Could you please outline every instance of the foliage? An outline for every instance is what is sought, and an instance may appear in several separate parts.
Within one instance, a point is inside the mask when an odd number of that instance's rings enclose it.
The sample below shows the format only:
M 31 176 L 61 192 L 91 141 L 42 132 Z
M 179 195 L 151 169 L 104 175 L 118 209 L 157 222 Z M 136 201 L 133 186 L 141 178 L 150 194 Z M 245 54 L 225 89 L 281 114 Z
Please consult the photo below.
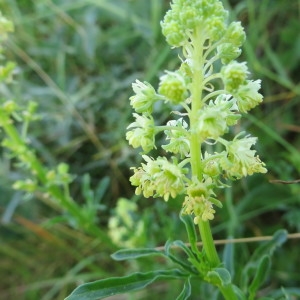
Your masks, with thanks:
M 61 162 L 69 165 L 69 173 L 75 175 L 69 186 L 70 194 L 79 210 L 96 212 L 93 223 L 106 235 L 109 217 L 114 217 L 116 204 L 121 196 L 137 203 L 138 210 L 131 215 L 134 222 L 144 224 L 145 232 L 133 241 L 142 247 L 154 247 L 162 244 L 165 239 L 185 239 L 184 228 L 176 216 L 182 199 L 177 198 L 168 205 L 162 201 L 138 199 L 129 184 L 129 167 L 140 163 L 137 153 L 129 148 L 124 138 L 127 125 L 131 122 L 129 98 L 131 94 L 130 85 L 136 78 L 142 78 L 154 85 L 158 84 L 157 74 L 163 74 L 163 69 L 176 69 L 178 61 L 177 52 L 169 49 L 160 33 L 160 21 L 169 5 L 169 1 L 151 0 L 89 1 L 50 0 L 0 1 L 1 14 L 14 22 L 15 30 L 4 43 L 6 57 L 16 65 L 10 85 L 0 84 L 2 103 L 11 99 L 23 110 L 31 100 L 37 103 L 38 120 L 32 122 L 26 130 L 30 148 L 47 171 L 56 169 Z M 240 125 L 242 129 L 258 137 L 257 151 L 268 168 L 268 174 L 252 177 L 224 190 L 223 209 L 218 211 L 212 230 L 215 238 L 269 235 L 282 227 L 293 233 L 300 228 L 297 212 L 299 207 L 299 184 L 269 183 L 269 179 L 293 180 L 299 178 L 299 86 L 299 49 L 298 20 L 299 4 L 294 0 L 287 6 L 285 1 L 233 1 L 222 1 L 230 11 L 230 18 L 242 21 L 247 37 L 240 60 L 246 60 L 253 79 L 262 78 L 262 93 L 265 97 L 263 105 L 253 110 Z M 77 223 L 72 214 L 55 201 L 46 199 L 37 193 L 24 194 L 11 188 L 14 181 L 28 178 L 27 171 L 19 167 L 6 149 L 2 148 L 0 181 L 2 222 L 1 227 L 1 295 L 7 299 L 64 299 L 78 283 L 125 274 L 123 269 L 134 272 L 146 272 L 162 266 L 161 258 L 150 259 L 141 256 L 138 266 L 135 262 L 114 263 L 109 256 L 117 247 L 103 242 Z M 289 241 L 276 251 L 266 286 L 260 290 L 261 296 L 270 285 L 274 288 L 273 299 L 293 299 L 299 297 L 299 276 L 295 263 L 298 257 L 297 242 Z M 229 244 L 218 249 L 228 263 L 225 267 L 235 269 L 234 280 L 240 277 L 246 263 L 258 244 Z M 171 289 L 166 281 L 152 284 L 151 288 L 128 297 L 139 299 L 165 298 L 174 300 L 180 292 L 178 284 L 171 283 Z M 156 104 L 155 118 L 160 123 L 165 123 L 171 118 L 165 105 Z M 200 285 L 191 278 L 190 284 L 195 292 L 209 298 L 212 292 L 207 284 Z M 15 120 L 16 128 L 21 135 L 23 123 Z M 168 259 L 162 262 L 169 268 L 173 267 Z M 156 142 L 162 143 L 163 139 L 159 135 Z M 190 288 L 186 282 L 186 292 Z

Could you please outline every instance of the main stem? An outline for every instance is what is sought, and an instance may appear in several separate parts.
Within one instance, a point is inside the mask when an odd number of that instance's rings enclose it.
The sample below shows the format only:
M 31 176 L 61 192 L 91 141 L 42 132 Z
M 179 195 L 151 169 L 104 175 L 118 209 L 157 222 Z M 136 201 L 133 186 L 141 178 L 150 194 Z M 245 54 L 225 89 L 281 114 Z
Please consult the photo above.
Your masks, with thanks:
M 196 128 L 197 126 L 199 115 L 199 111 L 203 105 L 202 100 L 202 96 L 204 76 L 203 71 L 204 62 L 203 53 L 204 49 L 203 47 L 204 41 L 202 37 L 200 31 L 196 31 L 196 32 L 192 41 L 193 49 L 193 55 L 192 59 L 193 65 L 193 76 L 191 88 L 192 101 L 191 108 L 190 120 L 191 136 L 191 160 L 192 176 L 197 177 L 199 181 L 202 181 L 203 175 L 202 169 L 201 152 L 201 146 L 202 142 L 199 138 L 199 135 Z M 203 242 L 203 246 L 211 267 L 216 267 L 220 262 L 215 246 L 213 242 L 213 238 L 211 232 L 210 225 L 208 221 L 200 221 L 199 226 L 200 234 Z
M 201 29 L 195 32 L 191 43 L 193 46 L 193 55 L 192 59 L 193 67 L 193 77 L 190 91 L 192 100 L 191 103 L 190 122 L 191 136 L 191 162 L 192 176 L 197 177 L 200 182 L 203 178 L 203 168 L 201 159 L 202 155 L 201 150 L 201 146 L 202 142 L 197 131 L 197 126 L 199 115 L 199 111 L 203 105 L 202 94 L 204 88 L 203 84 L 204 78 L 203 70 L 204 62 L 203 51 L 204 53 L 204 40 L 201 34 Z M 221 263 L 214 243 L 209 222 L 200 220 L 199 223 L 199 229 L 205 253 L 211 268 L 215 268 Z M 233 285 L 219 288 L 225 299 L 230 300 L 235 300 L 237 298 L 233 290 Z

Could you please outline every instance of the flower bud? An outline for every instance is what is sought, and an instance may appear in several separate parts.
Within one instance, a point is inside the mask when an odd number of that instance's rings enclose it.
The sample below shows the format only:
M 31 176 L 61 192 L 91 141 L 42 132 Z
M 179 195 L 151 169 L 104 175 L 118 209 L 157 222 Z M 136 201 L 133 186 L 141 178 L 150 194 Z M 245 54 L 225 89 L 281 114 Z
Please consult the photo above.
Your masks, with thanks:
M 187 85 L 183 76 L 178 72 L 168 72 L 164 75 L 160 77 L 160 83 L 158 91 L 161 95 L 165 96 L 167 100 L 174 104 L 178 104 L 186 99 L 188 95 L 187 89 Z
M 225 86 L 225 90 L 231 93 L 237 90 L 241 85 L 245 84 L 249 72 L 245 62 L 241 63 L 234 61 L 225 66 L 221 68 L 221 72 L 222 78 Z

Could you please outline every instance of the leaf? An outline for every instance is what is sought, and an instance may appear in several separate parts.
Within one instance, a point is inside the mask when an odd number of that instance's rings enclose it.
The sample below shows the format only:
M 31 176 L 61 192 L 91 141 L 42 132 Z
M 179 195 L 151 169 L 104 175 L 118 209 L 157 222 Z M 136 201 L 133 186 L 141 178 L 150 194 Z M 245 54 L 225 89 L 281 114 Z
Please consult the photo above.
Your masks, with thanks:
M 186 259 L 184 260 L 181 258 L 174 256 L 176 255 L 171 254 L 170 249 L 173 247 L 171 246 L 176 246 L 182 249 L 188 254 L 189 258 L 190 261 L 194 261 L 196 259 L 191 251 L 183 242 L 178 240 L 173 242 L 169 240 L 168 240 L 165 245 L 165 255 L 171 260 L 175 263 L 179 265 L 190 273 L 197 274 L 199 273 L 193 268 L 194 267 L 190 264 L 186 264 L 187 260 Z
M 245 288 L 249 286 L 249 280 L 254 277 L 256 276 L 258 266 L 260 263 L 262 257 L 267 256 L 271 257 L 274 251 L 284 243 L 287 239 L 287 231 L 285 230 L 278 230 L 273 236 L 272 240 L 266 242 L 259 246 L 254 252 L 246 266 L 244 267 L 241 278 L 241 285 L 244 289 Z
M 83 284 L 76 288 L 65 300 L 92 300 L 101 299 L 118 294 L 121 294 L 141 289 L 145 287 L 159 279 L 164 279 L 168 280 L 172 279 L 185 278 L 188 276 L 177 269 L 172 269 L 170 270 L 161 270 L 144 273 L 139 272 L 123 277 L 116 277 L 100 280 L 94 282 Z
M 276 248 L 281 247 L 283 243 L 285 243 L 287 239 L 287 234 L 288 234 L 286 230 L 279 230 L 274 233 L 272 240 L 269 241 L 259 247 L 254 253 L 251 259 L 252 260 L 256 261 L 260 259 L 263 255 L 268 254 L 272 255 Z
M 198 253 L 199 251 L 197 245 L 197 237 L 195 228 L 193 220 L 191 216 L 192 215 L 183 215 L 181 212 L 180 217 L 181 221 L 184 223 L 188 236 L 189 241 L 191 246 L 191 249 L 194 251 L 192 252 Z
M 191 289 L 190 276 L 185 282 L 182 292 L 180 294 L 176 299 L 177 300 L 184 300 L 188 299 L 191 295 Z
M 226 244 L 224 248 L 223 257 L 223 261 L 225 265 L 225 266 L 228 270 L 232 277 L 234 277 L 234 253 L 235 247 L 234 243 L 226 243 Z M 230 240 L 233 237 L 229 237 Z
M 136 259 L 142 257 L 156 255 L 165 255 L 164 253 L 158 250 L 151 248 L 142 248 L 140 249 L 126 249 L 120 250 L 112 254 L 111 256 L 114 260 L 119 261 L 131 259 Z
M 266 255 L 262 257 L 257 268 L 256 274 L 255 275 L 250 285 L 249 290 L 249 295 L 250 293 L 249 299 L 254 299 L 255 297 L 256 292 L 261 285 L 263 284 L 266 279 L 269 269 L 270 269 L 271 263 L 270 255 Z
M 223 268 L 214 268 L 213 270 L 208 272 L 205 278 L 208 282 L 214 285 L 221 287 L 228 285 L 231 283 L 231 276 L 227 269 Z

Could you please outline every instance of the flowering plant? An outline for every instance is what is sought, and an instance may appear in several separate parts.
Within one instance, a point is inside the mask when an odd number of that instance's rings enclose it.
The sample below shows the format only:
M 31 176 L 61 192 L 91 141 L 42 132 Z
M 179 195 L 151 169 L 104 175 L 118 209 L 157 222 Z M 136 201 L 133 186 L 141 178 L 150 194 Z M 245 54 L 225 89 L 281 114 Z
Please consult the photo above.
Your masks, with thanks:
M 158 270 L 146 273 L 135 273 L 126 277 L 105 279 L 78 287 L 67 299 L 100 299 L 110 295 L 126 292 L 142 288 L 159 279 L 184 279 L 185 283 L 182 291 L 176 299 L 188 299 L 192 294 L 191 279 L 196 277 L 217 287 L 225 299 L 254 299 L 257 291 L 264 278 L 270 262 L 270 252 L 266 252 L 256 263 L 258 272 L 243 288 L 238 288 L 232 281 L 230 273 L 220 261 L 213 240 L 209 222 L 213 220 L 218 208 L 222 208 L 222 203 L 217 198 L 217 190 L 227 186 L 226 179 L 235 180 L 257 173 L 267 173 L 265 165 L 252 148 L 258 139 L 240 131 L 232 140 L 228 139 L 232 126 L 236 125 L 242 115 L 261 103 L 263 97 L 259 92 L 261 81 L 249 79 L 250 73 L 245 62 L 235 61 L 241 53 L 241 47 L 245 39 L 245 32 L 240 22 L 228 23 L 228 13 L 219 0 L 173 0 L 170 8 L 161 23 L 162 32 L 172 48 L 181 48 L 180 66 L 177 70 L 167 71 L 161 76 L 157 91 L 150 83 L 137 80 L 132 86 L 134 94 L 130 99 L 135 121 L 129 125 L 126 138 L 133 147 L 142 149 L 143 162 L 140 167 L 132 167 L 133 173 L 130 179 L 137 195 L 141 194 L 145 197 L 159 197 L 167 201 L 182 195 L 184 199 L 180 216 L 186 227 L 190 244 L 190 248 L 180 241 L 167 242 L 164 251 L 153 249 L 138 249 L 122 250 L 112 255 L 115 260 L 131 259 L 151 255 L 160 255 L 170 258 L 178 267 L 170 270 Z M 153 116 L 154 104 L 158 101 L 164 101 L 171 106 L 176 105 L 177 111 L 173 114 L 175 118 L 164 125 L 156 124 Z M 156 148 L 155 136 L 164 131 L 167 143 L 161 147 L 165 156 L 153 157 L 147 153 Z M 172 246 L 180 247 L 189 258 L 186 262 L 170 253 Z M 198 249 L 196 230 L 198 226 L 204 249 Z

